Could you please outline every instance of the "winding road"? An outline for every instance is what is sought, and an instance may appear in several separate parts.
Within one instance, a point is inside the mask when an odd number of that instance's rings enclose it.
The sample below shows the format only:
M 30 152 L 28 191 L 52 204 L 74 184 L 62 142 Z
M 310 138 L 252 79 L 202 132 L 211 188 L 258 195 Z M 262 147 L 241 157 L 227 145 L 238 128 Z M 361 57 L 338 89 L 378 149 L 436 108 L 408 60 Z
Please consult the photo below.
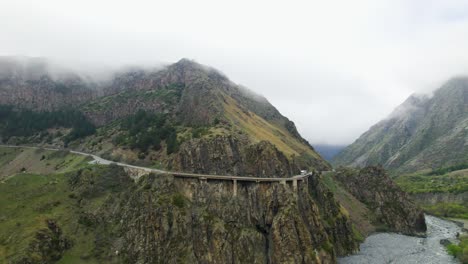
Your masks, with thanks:
M 71 153 L 79 155 L 92 157 L 93 159 L 92 163 L 97 164 L 107 165 L 114 164 L 126 168 L 138 170 L 150 173 L 154 172 L 155 173 L 172 175 L 176 177 L 195 178 L 205 180 L 209 179 L 214 180 L 243 181 L 254 182 L 283 182 L 281 183 L 289 182 L 293 182 L 293 185 L 297 185 L 297 181 L 300 181 L 312 175 L 312 173 L 303 174 L 285 178 L 274 177 L 270 178 L 262 177 L 242 176 L 220 175 L 202 174 L 182 172 L 168 171 L 153 168 L 131 165 L 126 163 L 110 161 L 96 155 L 88 153 L 66 149 L 50 148 L 46 147 L 26 146 L 4 145 L 0 145 L 0 147 L 15 148 L 39 149 L 51 151 L 68 151 Z

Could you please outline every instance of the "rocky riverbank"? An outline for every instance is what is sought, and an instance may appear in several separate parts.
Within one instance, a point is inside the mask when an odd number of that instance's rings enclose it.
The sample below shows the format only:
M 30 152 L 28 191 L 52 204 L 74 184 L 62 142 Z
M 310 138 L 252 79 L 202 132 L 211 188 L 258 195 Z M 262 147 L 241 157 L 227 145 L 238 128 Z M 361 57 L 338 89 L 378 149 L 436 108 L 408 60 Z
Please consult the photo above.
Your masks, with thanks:
M 461 228 L 453 222 L 443 220 L 436 217 L 426 215 L 427 231 L 427 237 L 425 238 L 407 236 L 393 233 L 380 233 L 369 236 L 361 246 L 358 254 L 339 259 L 338 264 L 363 264 L 398 263 L 402 264 L 419 263 L 431 264 L 448 263 L 458 263 L 454 257 L 449 255 L 441 241 L 446 240 L 456 240 L 457 234 L 461 232 Z

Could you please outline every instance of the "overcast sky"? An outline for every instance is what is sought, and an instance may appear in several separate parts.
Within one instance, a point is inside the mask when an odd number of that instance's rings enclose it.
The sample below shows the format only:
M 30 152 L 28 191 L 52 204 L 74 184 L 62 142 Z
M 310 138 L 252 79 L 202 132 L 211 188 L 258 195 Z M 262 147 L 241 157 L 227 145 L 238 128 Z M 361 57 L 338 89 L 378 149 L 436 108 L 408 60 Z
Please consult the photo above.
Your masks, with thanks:
M 232 81 L 244 85 L 268 98 L 282 113 L 294 121 L 302 135 L 312 143 L 349 144 L 372 125 L 387 115 L 413 92 L 429 91 L 451 76 L 468 73 L 468 1 L 441 0 L 437 1 L 426 0 L 312 1 L 237 0 L 233 1 L 177 0 L 154 1 L 82 0 L 77 1 L 55 0 L 0 0 L 0 55 L 20 55 L 45 57 L 68 64 L 86 66 L 93 65 L 107 67 L 126 65 L 150 65 L 165 62 L 174 62 L 184 57 L 216 68 L 228 75 Z

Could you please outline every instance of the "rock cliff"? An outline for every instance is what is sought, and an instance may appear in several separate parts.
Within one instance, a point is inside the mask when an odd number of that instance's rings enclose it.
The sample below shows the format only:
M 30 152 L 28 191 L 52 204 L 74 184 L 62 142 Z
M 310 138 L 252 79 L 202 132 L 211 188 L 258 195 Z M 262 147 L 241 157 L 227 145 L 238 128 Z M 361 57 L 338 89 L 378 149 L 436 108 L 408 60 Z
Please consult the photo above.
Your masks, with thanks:
M 289 177 L 299 174 L 301 168 L 294 163 L 294 160 L 290 160 L 272 144 L 266 140 L 251 145 L 248 141 L 232 136 L 218 136 L 211 139 L 202 139 L 192 140 L 182 144 L 178 153 L 173 160 L 175 168 L 184 171 L 191 171 L 201 173 L 246 176 L 271 177 Z
M 309 182 L 300 183 L 296 192 L 291 185 L 276 183 L 261 183 L 238 182 L 237 195 L 234 196 L 232 182 L 220 181 L 203 181 L 159 175 L 149 175 L 141 178 L 138 183 L 127 182 L 123 177 L 115 188 L 123 190 L 115 196 L 108 198 L 100 209 L 82 213 L 93 222 L 92 226 L 109 225 L 113 229 L 111 242 L 100 257 L 111 259 L 116 262 L 135 263 L 335 263 L 337 255 L 348 254 L 357 251 L 358 245 L 353 233 L 350 221 L 330 192 L 320 187 L 320 176 L 313 176 Z M 88 184 L 97 176 L 88 171 L 76 174 L 72 183 L 73 189 L 81 198 L 81 203 L 86 204 L 92 192 L 90 188 L 97 188 L 98 179 L 93 186 Z M 120 168 L 113 168 L 115 174 L 125 177 Z
M 382 167 L 368 167 L 361 169 L 347 169 L 343 168 L 338 170 L 335 175 L 335 179 L 342 184 L 340 185 L 369 208 L 373 215 L 371 219 L 374 225 L 382 225 L 384 229 L 411 235 L 422 235 L 426 230 L 426 226 L 423 211 L 410 199 L 409 195 L 401 190 L 388 176 Z

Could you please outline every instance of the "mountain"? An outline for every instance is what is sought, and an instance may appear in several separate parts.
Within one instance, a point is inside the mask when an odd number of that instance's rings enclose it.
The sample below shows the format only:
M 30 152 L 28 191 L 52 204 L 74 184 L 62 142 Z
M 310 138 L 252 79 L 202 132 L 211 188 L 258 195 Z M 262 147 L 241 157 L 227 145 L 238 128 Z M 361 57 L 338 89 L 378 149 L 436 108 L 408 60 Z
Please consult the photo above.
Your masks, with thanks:
M 89 165 L 89 158 L 62 151 L 25 148 L 9 148 L 0 146 L 0 202 L 3 206 L 0 221 L 0 262 L 6 263 L 234 263 L 336 263 L 337 257 L 358 251 L 358 243 L 375 230 L 389 230 L 417 235 L 424 230 L 422 211 L 413 205 L 406 195 L 396 188 L 381 169 L 339 172 L 336 176 L 313 174 L 295 190 L 292 186 L 278 182 L 238 182 L 237 195 L 233 193 L 231 181 L 204 180 L 159 174 L 143 175 L 136 181 L 121 167 L 112 164 L 108 166 Z M 366 176 L 366 181 L 358 180 Z
M 417 235 L 425 229 L 421 210 L 412 204 L 401 190 L 396 187 L 380 168 L 347 172 L 344 176 L 322 175 L 322 171 L 330 171 L 330 166 L 297 131 L 294 123 L 284 116 L 262 96 L 232 82 L 219 71 L 186 59 L 156 70 L 134 68 L 116 73 L 106 82 L 98 82 L 81 75 L 54 68 L 46 61 L 25 59 L 19 61 L 8 59 L 1 68 L 3 72 L 0 79 L 0 141 L 8 146 L 0 146 L 0 204 L 4 205 L 0 214 L 0 262 L 11 263 L 308 263 L 336 263 L 338 257 L 356 252 L 361 241 L 373 231 L 382 229 Z M 106 165 L 90 164 L 90 158 L 70 153 L 68 149 L 92 153 L 107 159 L 147 167 L 174 171 L 258 177 L 290 178 L 305 168 L 311 172 L 305 181 L 250 181 L 181 177 L 176 173 L 169 174 L 149 173 L 146 168 L 141 175 L 115 164 Z M 359 177 L 372 177 L 373 181 L 358 181 Z M 33 145 L 37 148 L 27 148 L 21 145 Z
M 18 57 L 0 57 L 0 105 L 15 105 L 24 108 L 39 110 L 51 110 L 64 107 L 75 106 L 92 99 L 97 96 L 96 83 L 94 83 L 88 78 L 83 77 L 73 72 L 54 65 L 44 58 Z
M 78 111 L 97 128 L 97 133 L 80 133 L 89 137 L 84 141 L 67 139 L 67 130 L 61 130 L 62 138 L 57 140 L 57 131 L 36 137 L 33 132 L 27 137 L 4 137 L 4 142 L 48 143 L 59 146 L 69 145 L 115 159 L 135 163 L 156 164 L 173 169 L 206 173 L 287 177 L 298 173 L 302 169 L 326 170 L 329 166 L 299 134 L 293 122 L 285 117 L 263 97 L 235 84 L 218 71 L 183 58 L 178 62 L 160 70 L 150 71 L 139 69 L 117 73 L 110 81 L 103 84 L 86 80 L 78 75 L 69 74 L 56 77 L 48 72 L 47 63 L 3 63 L 3 76 L 0 80 L 0 104 L 13 107 L 15 111 L 56 112 L 71 108 Z M 143 120 L 154 123 L 152 129 L 138 124 Z M 60 128 L 69 124 L 50 124 L 51 128 Z M 11 125 L 17 121 L 11 120 Z
M 337 165 L 362 166 L 381 164 L 391 170 L 401 172 L 411 172 L 419 170 L 449 166 L 464 163 L 468 158 L 468 77 L 458 77 L 448 81 L 431 96 L 423 95 L 412 95 L 387 118 L 373 126 L 352 144 L 346 148 L 333 159 L 333 163 Z
M 333 157 L 334 157 L 343 150 L 346 146 L 344 145 L 338 145 L 318 144 L 314 144 L 314 148 L 324 159 L 328 161 L 332 161 Z

